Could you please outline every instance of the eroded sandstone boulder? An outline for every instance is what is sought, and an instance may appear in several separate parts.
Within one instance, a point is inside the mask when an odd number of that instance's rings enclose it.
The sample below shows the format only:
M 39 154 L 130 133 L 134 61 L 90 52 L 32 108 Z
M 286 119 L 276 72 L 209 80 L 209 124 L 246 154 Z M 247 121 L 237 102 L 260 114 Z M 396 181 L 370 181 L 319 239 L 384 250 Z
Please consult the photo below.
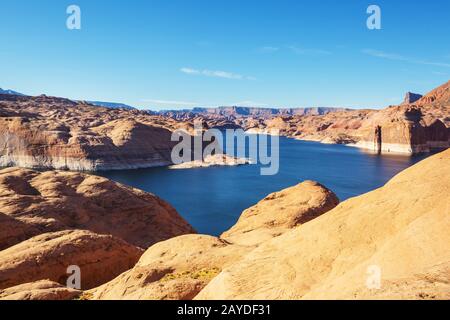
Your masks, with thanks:
M 81 289 L 88 289 L 103 284 L 123 272 L 133 267 L 143 252 L 143 250 L 113 236 L 96 234 L 89 231 L 75 230 L 68 230 L 43 234 L 29 239 L 7 249 L 0 251 L 0 290 L 31 282 L 47 279 L 65 285 L 68 277 L 68 267 L 73 266 L 79 266 L 81 273 Z
M 271 194 L 254 206 L 244 211 L 237 222 L 232 228 L 221 235 L 221 238 L 232 243 L 244 245 L 257 245 L 309 221 L 334 208 L 340 202 L 334 193 L 318 183 L 313 181 L 306 181 L 296 186 Z
M 116 183 L 108 179 L 96 176 L 70 172 L 60 172 L 56 171 L 38 172 L 26 169 L 14 168 L 0 170 L 0 250 L 42 233 L 71 229 L 85 229 L 101 234 L 110 234 L 139 247 L 146 248 L 155 243 L 179 235 L 195 232 L 191 226 L 180 216 L 172 206 L 154 195 Z
M 1 290 L 0 291 L 0 300 L 72 300 L 77 298 L 83 293 L 79 290 L 72 289 L 64 286 L 56 282 L 48 280 L 41 280 L 39 281 L 23 284 L 13 287 Z

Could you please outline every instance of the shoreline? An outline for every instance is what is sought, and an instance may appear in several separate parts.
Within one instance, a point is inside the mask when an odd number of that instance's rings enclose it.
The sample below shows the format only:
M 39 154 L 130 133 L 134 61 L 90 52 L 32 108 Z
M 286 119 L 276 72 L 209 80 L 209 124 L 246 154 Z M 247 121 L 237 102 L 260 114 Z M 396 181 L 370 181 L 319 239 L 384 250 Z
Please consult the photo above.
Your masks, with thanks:
M 222 162 L 215 159 L 201 162 L 194 160 L 181 164 L 175 165 L 171 161 L 160 159 L 150 159 L 147 161 L 133 161 L 129 162 L 116 159 L 107 161 L 100 159 L 93 160 L 87 159 L 79 159 L 59 157 L 43 157 L 21 156 L 13 156 L 9 155 L 0 157 L 0 168 L 18 167 L 36 170 L 52 170 L 82 172 L 100 172 L 130 170 L 134 170 L 166 167 L 173 170 L 186 169 L 205 168 L 219 166 L 235 166 L 252 164 L 251 160 L 244 158 L 240 159 L 226 155 L 228 158 Z M 373 143 L 365 141 L 361 141 L 354 143 L 339 143 L 328 138 L 321 139 L 308 136 L 302 137 L 283 135 L 273 135 L 266 131 L 255 132 L 248 130 L 244 133 L 252 135 L 265 135 L 281 137 L 288 139 L 332 145 L 342 145 L 348 147 L 359 149 L 367 153 L 381 155 L 394 155 L 408 157 L 416 155 L 431 154 L 448 149 L 446 146 L 438 146 L 434 147 L 427 145 L 421 145 L 414 147 L 404 144 L 385 144 L 386 147 L 382 149 L 380 153 L 374 150 Z

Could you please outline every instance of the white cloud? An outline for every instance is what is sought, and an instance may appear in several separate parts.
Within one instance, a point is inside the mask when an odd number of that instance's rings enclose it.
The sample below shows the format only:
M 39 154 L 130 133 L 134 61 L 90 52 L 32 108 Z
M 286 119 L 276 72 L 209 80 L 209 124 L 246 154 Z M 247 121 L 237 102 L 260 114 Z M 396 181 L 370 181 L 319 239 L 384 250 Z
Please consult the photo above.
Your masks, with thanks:
M 362 52 L 369 55 L 380 58 L 388 59 L 392 60 L 396 60 L 407 61 L 408 59 L 400 55 L 396 54 L 388 53 L 381 51 L 370 49 L 364 49 Z
M 202 73 L 198 70 L 192 69 L 193 68 L 189 68 L 183 67 L 185 68 L 181 68 L 180 71 L 187 74 L 200 74 Z
M 447 76 L 448 74 L 448 73 L 436 71 L 431 72 L 436 75 L 443 76 Z
M 183 73 L 193 75 L 201 75 L 209 77 L 213 77 L 229 79 L 240 80 L 255 80 L 255 78 L 254 77 L 246 76 L 230 72 L 224 71 L 219 71 L 209 70 L 207 69 L 201 70 L 185 67 L 184 67 L 179 70 Z
M 230 72 L 223 71 L 219 71 L 203 70 L 201 73 L 206 76 L 223 78 L 230 79 L 239 79 L 239 80 L 243 78 L 243 76 L 239 74 L 235 74 Z
M 376 57 L 386 59 L 406 62 L 416 64 L 427 65 L 441 67 L 450 67 L 450 63 L 435 62 L 431 61 L 417 59 L 400 55 L 399 54 L 389 53 L 382 51 L 370 49 L 365 49 L 361 51 L 365 54 Z

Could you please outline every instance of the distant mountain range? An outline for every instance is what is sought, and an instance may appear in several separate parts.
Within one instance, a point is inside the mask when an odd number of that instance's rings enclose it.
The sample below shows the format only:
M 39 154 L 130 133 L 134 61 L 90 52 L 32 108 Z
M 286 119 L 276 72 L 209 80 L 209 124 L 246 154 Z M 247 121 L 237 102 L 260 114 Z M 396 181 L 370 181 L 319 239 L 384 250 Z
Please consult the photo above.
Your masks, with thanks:
M 272 108 L 250 107 L 245 107 L 234 106 L 230 107 L 204 108 L 197 107 L 192 109 L 176 110 L 164 110 L 159 112 L 159 114 L 174 117 L 190 114 L 207 115 L 215 115 L 227 117 L 243 117 L 247 116 L 260 117 L 269 117 L 283 115 L 323 115 L 332 112 L 347 111 L 352 110 L 347 108 L 318 107 L 302 108 Z
M 90 104 L 96 106 L 104 107 L 114 109 L 119 109 L 134 110 L 137 108 L 121 103 L 106 102 L 98 101 L 85 101 L 85 102 Z M 23 94 L 12 90 L 0 88 L 0 94 L 14 95 L 23 96 L 27 96 Z
M 109 108 L 114 109 L 119 109 L 134 110 L 137 108 L 121 103 L 106 102 L 98 101 L 85 101 L 88 103 L 97 106 Z
M 0 89 L 0 94 L 4 94 L 13 95 L 25 96 L 24 94 L 11 90 L 7 89 L 5 90 L 1 88 Z

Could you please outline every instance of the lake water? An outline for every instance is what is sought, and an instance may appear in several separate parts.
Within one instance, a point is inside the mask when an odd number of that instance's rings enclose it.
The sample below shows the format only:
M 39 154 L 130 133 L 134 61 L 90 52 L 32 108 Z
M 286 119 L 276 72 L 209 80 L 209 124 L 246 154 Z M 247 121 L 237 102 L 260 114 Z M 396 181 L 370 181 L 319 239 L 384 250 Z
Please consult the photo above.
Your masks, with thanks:
M 168 201 L 201 234 L 218 235 L 235 224 L 242 211 L 255 204 L 269 194 L 297 184 L 304 180 L 316 180 L 335 192 L 341 201 L 365 193 L 381 186 L 400 171 L 425 158 L 427 156 L 377 155 L 364 152 L 359 149 L 340 145 L 330 145 L 284 138 L 280 138 L 280 163 L 279 174 L 272 176 L 260 176 L 260 165 L 250 165 L 235 167 L 219 167 L 179 170 L 173 170 L 166 168 L 155 168 L 135 170 L 112 171 L 97 173 L 115 181 L 153 193 Z

